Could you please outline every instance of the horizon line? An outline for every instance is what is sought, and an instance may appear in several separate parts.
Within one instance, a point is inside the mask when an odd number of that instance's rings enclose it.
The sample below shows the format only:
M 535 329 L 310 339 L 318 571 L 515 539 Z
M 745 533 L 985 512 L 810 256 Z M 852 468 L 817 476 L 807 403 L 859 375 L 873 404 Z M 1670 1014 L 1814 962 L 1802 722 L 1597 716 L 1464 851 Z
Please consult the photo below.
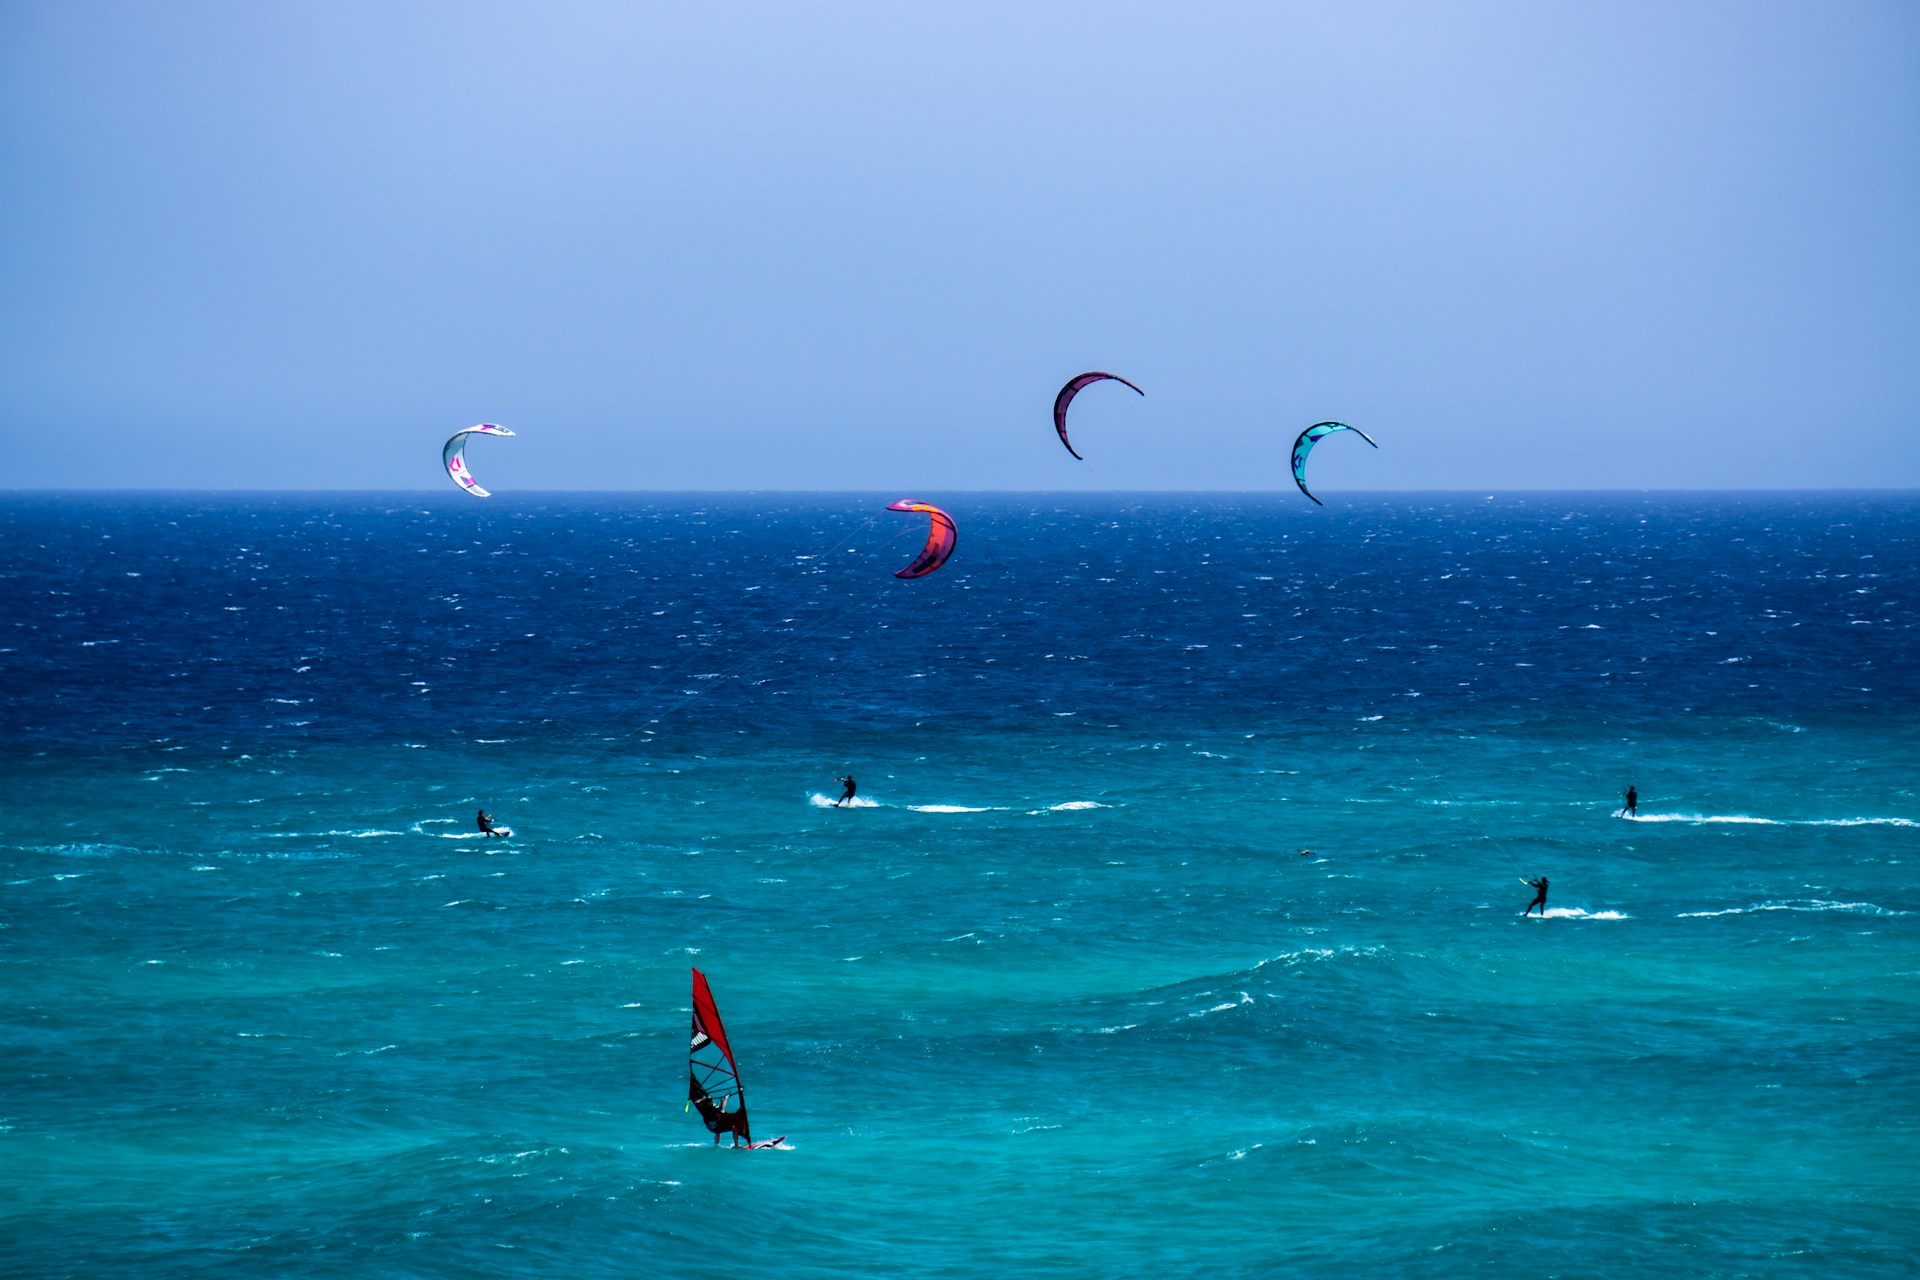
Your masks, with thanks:
M 1369 497 L 1389 495 L 1609 494 L 1620 495 L 1684 494 L 1920 494 L 1920 486 L 1844 486 L 1780 487 L 1515 488 L 1511 487 L 1356 489 L 1338 490 L 1340 497 Z M 221 487 L 198 488 L 114 486 L 69 487 L 65 486 L 0 487 L 0 497 L 39 495 L 275 495 L 429 497 L 456 492 L 448 486 L 427 486 L 415 488 Z M 732 495 L 782 494 L 805 495 L 870 495 L 905 491 L 899 485 L 886 488 L 806 488 L 784 487 L 640 489 L 519 489 L 492 493 L 491 497 Z M 1182 496 L 1226 495 L 1239 496 L 1289 495 L 1295 491 L 1277 487 L 1261 489 L 949 489 L 942 492 L 967 495 Z M 914 492 L 942 491 L 929 486 Z

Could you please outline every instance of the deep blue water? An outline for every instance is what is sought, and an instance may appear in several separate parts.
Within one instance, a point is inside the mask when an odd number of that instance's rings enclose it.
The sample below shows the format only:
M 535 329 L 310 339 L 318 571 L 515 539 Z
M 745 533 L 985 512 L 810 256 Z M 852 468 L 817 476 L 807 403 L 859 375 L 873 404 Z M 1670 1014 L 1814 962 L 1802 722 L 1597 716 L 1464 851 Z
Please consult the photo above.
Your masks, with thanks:
M 940 574 L 898 582 L 926 524 L 878 509 L 894 495 L 507 496 L 484 501 L 436 495 L 0 495 L 0 753 L 0 1273 L 40 1276 L 1327 1276 L 1908 1276 L 1920 1251 L 1920 615 L 1920 499 L 1913 494 L 1344 496 L 1324 511 L 1287 496 L 924 495 L 954 512 L 961 544 Z M 789 1150 L 718 1152 L 683 1108 L 689 964 L 710 974 L 746 1076 L 756 1136 L 789 1135 Z M 1519 919 L 1535 874 L 1551 876 L 1550 918 Z M 510 842 L 472 837 L 478 805 L 517 830 Z M 869 806 L 824 807 L 849 769 Z M 1642 820 L 1612 816 L 1633 782 Z

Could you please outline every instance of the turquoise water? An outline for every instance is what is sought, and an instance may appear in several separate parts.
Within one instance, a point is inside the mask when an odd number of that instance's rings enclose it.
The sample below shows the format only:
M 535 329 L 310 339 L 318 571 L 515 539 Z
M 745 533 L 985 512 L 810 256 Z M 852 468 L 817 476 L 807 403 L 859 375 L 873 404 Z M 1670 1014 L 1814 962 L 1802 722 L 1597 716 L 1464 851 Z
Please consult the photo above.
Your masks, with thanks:
M 1920 891 L 1920 669 L 1910 588 L 1920 511 L 1906 495 L 1362 497 L 1326 513 L 1270 498 L 948 498 L 962 541 L 939 576 L 895 582 L 925 531 L 848 496 L 471 500 L 448 496 L 0 500 L 12 617 L 0 642 L 8 725 L 0 930 L 0 1265 L 28 1276 L 1395 1275 L 1910 1275 L 1920 1242 Z M 718 1151 L 684 1106 L 689 965 L 712 978 L 768 1152 Z M 1520 919 L 1535 874 L 1551 876 L 1550 918 Z M 490 843 L 469 832 L 481 804 L 517 833 Z M 827 808 L 849 769 L 867 805 Z M 1640 788 L 1640 820 L 1613 816 L 1628 782 Z

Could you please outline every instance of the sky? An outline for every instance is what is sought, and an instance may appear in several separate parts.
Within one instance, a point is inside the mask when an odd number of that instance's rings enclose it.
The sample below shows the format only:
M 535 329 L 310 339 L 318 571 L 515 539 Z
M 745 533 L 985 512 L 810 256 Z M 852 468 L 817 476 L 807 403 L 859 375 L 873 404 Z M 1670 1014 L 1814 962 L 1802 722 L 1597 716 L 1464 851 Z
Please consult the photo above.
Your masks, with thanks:
M 1381 447 L 1335 436 L 1314 455 L 1316 490 L 1920 487 L 1920 6 L 1910 2 L 1304 3 L 599 4 L 0 0 L 0 488 L 447 489 L 439 446 L 454 429 L 489 420 L 518 433 L 468 450 L 475 473 L 493 490 L 859 489 L 927 496 L 970 490 L 1285 490 L 1292 437 L 1323 418 L 1361 426 Z M 1146 397 L 1105 382 L 1078 399 L 1071 459 L 1051 429 L 1053 393 L 1089 368 L 1125 374 Z

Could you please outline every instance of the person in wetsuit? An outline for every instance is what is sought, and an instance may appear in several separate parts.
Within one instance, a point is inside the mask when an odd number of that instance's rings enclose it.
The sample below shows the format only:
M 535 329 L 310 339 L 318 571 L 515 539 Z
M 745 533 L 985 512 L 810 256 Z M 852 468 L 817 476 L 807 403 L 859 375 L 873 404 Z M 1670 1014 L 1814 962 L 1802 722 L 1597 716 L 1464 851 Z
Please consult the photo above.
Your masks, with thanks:
M 725 1096 L 717 1103 L 697 1080 L 689 1077 L 689 1100 L 700 1114 L 703 1122 L 712 1134 L 716 1146 L 722 1133 L 731 1133 L 733 1147 L 739 1147 L 744 1136 L 750 1145 L 751 1138 L 744 1106 L 731 1112 L 725 1111 Z
M 834 802 L 834 807 L 840 807 L 855 797 L 857 790 L 857 785 L 852 775 L 842 777 L 836 777 L 834 781 L 844 783 L 844 791 L 842 796 Z
M 494 819 L 482 807 L 477 814 L 477 826 L 488 838 L 492 838 L 500 834 L 493 826 Z
M 1536 896 L 1523 913 L 1523 917 L 1530 914 L 1534 906 L 1540 906 L 1543 918 L 1546 912 L 1546 902 L 1548 891 L 1548 878 L 1543 875 L 1535 880 L 1526 880 L 1525 883 L 1537 890 Z
M 1621 816 L 1632 817 L 1637 817 L 1637 790 L 1634 786 L 1630 785 L 1625 794 L 1625 801 Z

